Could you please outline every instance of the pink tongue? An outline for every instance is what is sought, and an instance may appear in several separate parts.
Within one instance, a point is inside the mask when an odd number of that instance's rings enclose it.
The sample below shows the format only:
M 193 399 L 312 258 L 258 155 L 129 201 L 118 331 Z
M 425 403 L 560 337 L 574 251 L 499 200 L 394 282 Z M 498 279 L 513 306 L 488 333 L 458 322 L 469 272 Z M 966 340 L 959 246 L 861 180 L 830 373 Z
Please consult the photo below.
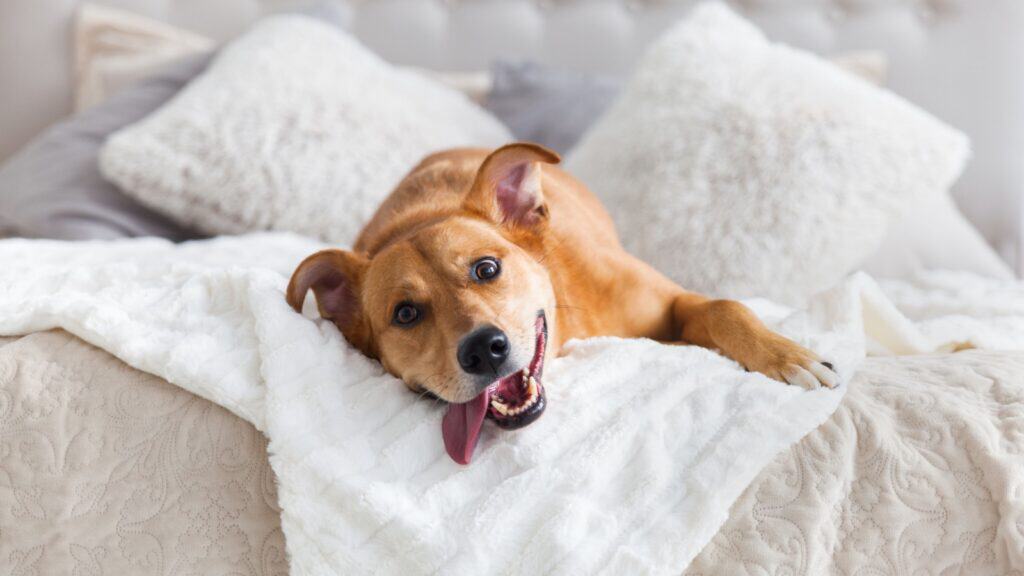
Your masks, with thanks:
M 463 465 L 468 464 L 471 460 L 489 404 L 489 392 L 486 390 L 471 401 L 460 404 L 450 404 L 449 408 L 442 421 L 442 433 L 446 451 L 453 460 Z

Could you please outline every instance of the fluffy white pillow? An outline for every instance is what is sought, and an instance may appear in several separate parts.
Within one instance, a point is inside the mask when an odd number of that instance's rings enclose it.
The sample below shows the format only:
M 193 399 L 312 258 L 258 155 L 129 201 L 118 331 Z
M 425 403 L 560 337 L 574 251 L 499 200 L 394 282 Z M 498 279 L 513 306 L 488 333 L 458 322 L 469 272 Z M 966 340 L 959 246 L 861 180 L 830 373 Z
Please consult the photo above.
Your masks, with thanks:
M 133 197 L 185 225 L 216 235 L 267 229 L 297 232 L 336 243 L 351 243 L 391 188 L 424 156 L 439 149 L 460 146 L 495 146 L 511 139 L 504 126 L 461 94 L 421 75 L 390 66 L 339 29 L 306 17 L 292 15 L 269 18 L 223 50 L 207 70 L 158 112 L 112 136 L 101 152 L 101 169 L 106 176 Z
M 793 304 L 836 283 L 879 245 L 892 221 L 916 198 L 943 193 L 961 171 L 968 154 L 967 138 L 905 101 L 810 54 L 769 42 L 761 32 L 719 3 L 699 6 L 688 19 L 672 28 L 649 49 L 621 97 L 584 138 L 567 162 L 568 169 L 587 183 L 610 208 L 627 248 L 690 289 L 730 297 L 765 296 Z

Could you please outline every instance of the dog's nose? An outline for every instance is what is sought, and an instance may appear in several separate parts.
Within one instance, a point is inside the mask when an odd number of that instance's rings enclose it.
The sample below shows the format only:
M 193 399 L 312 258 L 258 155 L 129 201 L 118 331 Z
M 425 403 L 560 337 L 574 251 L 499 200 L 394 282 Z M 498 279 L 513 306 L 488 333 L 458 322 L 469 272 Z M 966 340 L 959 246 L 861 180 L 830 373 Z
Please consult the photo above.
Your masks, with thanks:
M 495 372 L 506 360 L 510 351 L 510 346 L 506 333 L 494 326 L 486 326 L 476 330 L 464 338 L 459 346 L 457 354 L 459 364 L 464 372 L 471 374 L 481 374 L 489 372 Z

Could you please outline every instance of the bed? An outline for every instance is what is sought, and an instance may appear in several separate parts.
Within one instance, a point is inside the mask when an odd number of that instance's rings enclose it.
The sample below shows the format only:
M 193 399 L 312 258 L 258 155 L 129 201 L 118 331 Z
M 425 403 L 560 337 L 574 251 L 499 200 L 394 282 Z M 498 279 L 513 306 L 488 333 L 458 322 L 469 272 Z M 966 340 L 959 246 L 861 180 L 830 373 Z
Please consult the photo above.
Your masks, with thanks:
M 874 340 L 878 353 L 859 364 L 841 404 L 822 425 L 769 461 L 732 502 L 727 518 L 685 570 L 684 574 L 1014 574 L 1024 569 L 1024 356 L 1020 351 L 1024 288 L 1017 280 L 938 272 L 913 279 L 880 279 L 878 290 L 933 342 L 960 341 L 941 352 L 918 354 L 930 347 Z M 290 573 L 275 477 L 268 458 L 266 438 L 240 409 L 227 410 L 152 373 L 132 352 L 85 342 L 99 334 L 85 322 L 70 331 L 46 329 L 0 340 L 0 565 L 15 573 L 149 574 L 230 573 L 262 575 Z M 979 2 L 738 2 L 734 7 L 777 39 L 830 56 L 851 49 L 882 50 L 889 61 L 888 86 L 970 135 L 975 158 L 952 192 L 960 208 L 1009 267 L 1021 270 L 1024 177 L 1014 156 L 1024 143 L 1024 84 L 1014 70 L 1021 44 L 1024 8 L 1010 0 Z M 691 2 L 431 2 L 389 0 L 330 4 L 332 15 L 390 62 L 447 72 L 484 70 L 497 57 L 525 57 L 589 72 L 624 72 L 639 57 L 647 41 L 691 8 Z M 19 91 L 0 95 L 0 157 L 10 154 L 40 129 L 71 111 L 68 35 L 73 5 L 25 1 L 0 6 L 0 35 L 10 43 L 0 49 L 0 86 L 18 77 Z M 120 6 L 221 42 L 233 38 L 263 14 L 293 9 L 294 2 L 220 2 L 214 15 L 205 3 L 119 2 Z M 30 75 L 23 72 L 20 54 L 30 49 L 42 56 Z M 292 259 L 268 254 L 274 268 L 285 270 Z M 52 34 L 27 34 L 29 20 Z M 965 331 L 963 317 L 987 328 Z M 291 573 L 316 572 L 301 562 Z
M 6 452 L 0 478 L 7 489 L 0 511 L 4 562 L 16 573 L 227 573 L 265 576 L 289 573 L 266 440 L 251 424 L 212 403 L 137 369 L 65 332 L 49 331 L 5 340 L 0 350 L 0 427 Z M 1010 574 L 1022 556 L 1021 445 L 1024 422 L 1024 354 L 965 350 L 955 355 L 869 358 L 861 366 L 844 401 L 826 423 L 770 462 L 732 506 L 727 521 L 684 573 L 688 576 L 743 573 L 796 574 L 933 573 Z

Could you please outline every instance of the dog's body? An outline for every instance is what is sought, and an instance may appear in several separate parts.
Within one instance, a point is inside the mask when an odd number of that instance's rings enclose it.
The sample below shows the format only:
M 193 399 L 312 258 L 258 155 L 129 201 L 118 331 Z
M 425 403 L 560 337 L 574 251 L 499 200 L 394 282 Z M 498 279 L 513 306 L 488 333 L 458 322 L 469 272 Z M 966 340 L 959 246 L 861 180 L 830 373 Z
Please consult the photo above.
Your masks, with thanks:
M 494 151 L 463 149 L 437 153 L 423 160 L 398 186 L 361 233 L 353 252 L 323 251 L 306 259 L 296 272 L 289 287 L 288 300 L 298 310 L 308 289 L 314 288 L 322 316 L 333 319 L 349 341 L 416 390 L 429 392 L 453 404 L 445 423 L 445 442 L 455 460 L 468 462 L 484 415 L 509 428 L 527 424 L 543 411 L 543 390 L 539 383 L 545 354 L 557 354 L 566 339 L 609 335 L 694 344 L 719 351 L 746 367 L 779 380 L 806 387 L 835 386 L 837 376 L 811 352 L 767 329 L 747 308 L 733 301 L 714 300 L 686 291 L 621 247 L 612 221 L 598 200 L 580 183 L 553 165 L 559 160 L 554 153 L 533 144 L 513 144 Z
M 665 341 L 678 340 L 670 302 L 681 290 L 656 271 L 623 250 L 611 219 L 596 197 L 561 170 L 552 166 L 544 169 L 542 188 L 552 224 L 539 245 L 530 246 L 532 255 L 545 266 L 550 277 L 558 308 L 549 344 L 559 348 L 567 339 L 606 335 L 645 337 Z M 408 175 L 381 207 L 357 240 L 354 249 L 372 256 L 383 246 L 425 222 L 442 220 L 458 214 L 479 167 L 488 154 L 488 150 L 451 150 L 428 157 Z

